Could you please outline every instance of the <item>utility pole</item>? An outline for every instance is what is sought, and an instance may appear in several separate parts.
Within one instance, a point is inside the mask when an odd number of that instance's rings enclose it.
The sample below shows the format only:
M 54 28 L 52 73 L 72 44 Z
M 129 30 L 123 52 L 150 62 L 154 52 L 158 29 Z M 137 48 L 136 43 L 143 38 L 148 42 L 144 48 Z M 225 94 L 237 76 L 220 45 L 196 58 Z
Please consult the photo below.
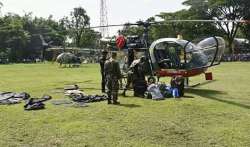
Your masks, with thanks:
M 100 26 L 107 26 L 108 24 L 108 14 L 107 9 L 106 0 L 100 0 Z M 108 27 L 100 27 L 100 30 L 102 37 L 109 37 L 109 31 Z

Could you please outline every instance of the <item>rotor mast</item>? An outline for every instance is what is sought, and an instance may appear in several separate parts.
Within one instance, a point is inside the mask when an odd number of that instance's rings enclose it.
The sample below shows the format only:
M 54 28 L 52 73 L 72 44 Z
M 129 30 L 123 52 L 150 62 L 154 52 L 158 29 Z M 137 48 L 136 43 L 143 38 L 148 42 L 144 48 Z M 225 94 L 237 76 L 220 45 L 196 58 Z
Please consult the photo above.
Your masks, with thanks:
M 106 0 L 100 0 L 100 26 L 108 26 L 108 14 L 107 9 Z M 100 27 L 100 30 L 102 37 L 108 37 L 109 35 L 109 31 L 108 27 Z

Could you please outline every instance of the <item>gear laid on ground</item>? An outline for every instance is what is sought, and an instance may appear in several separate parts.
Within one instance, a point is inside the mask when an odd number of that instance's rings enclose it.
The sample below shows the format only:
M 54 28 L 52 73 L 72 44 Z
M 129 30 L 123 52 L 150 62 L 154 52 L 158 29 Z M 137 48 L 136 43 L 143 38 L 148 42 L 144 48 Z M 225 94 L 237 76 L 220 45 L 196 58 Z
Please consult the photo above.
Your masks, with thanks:
M 0 92 L 0 105 L 8 105 L 21 103 L 22 101 L 27 99 L 31 97 L 30 96 L 29 94 L 24 92 L 20 93 L 10 92 Z

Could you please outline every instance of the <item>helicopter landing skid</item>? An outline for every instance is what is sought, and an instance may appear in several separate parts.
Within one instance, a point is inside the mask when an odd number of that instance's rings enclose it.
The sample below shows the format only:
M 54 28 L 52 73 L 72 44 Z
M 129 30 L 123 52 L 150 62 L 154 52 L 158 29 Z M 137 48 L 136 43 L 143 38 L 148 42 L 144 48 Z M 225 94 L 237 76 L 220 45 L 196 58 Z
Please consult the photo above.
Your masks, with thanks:
M 189 85 L 189 79 L 187 78 L 185 78 L 184 83 L 184 88 L 186 89 L 190 88 L 194 88 L 208 84 L 216 81 L 217 80 L 210 80 L 200 83 L 195 84 L 193 85 Z
M 198 83 L 193 85 L 189 85 L 189 78 L 187 77 L 185 78 L 184 79 L 184 88 L 186 89 L 190 88 L 194 88 L 202 84 L 200 83 Z
M 193 88 L 197 87 L 201 85 L 201 83 L 196 83 L 198 84 L 190 85 L 185 85 L 184 88 L 186 89 Z

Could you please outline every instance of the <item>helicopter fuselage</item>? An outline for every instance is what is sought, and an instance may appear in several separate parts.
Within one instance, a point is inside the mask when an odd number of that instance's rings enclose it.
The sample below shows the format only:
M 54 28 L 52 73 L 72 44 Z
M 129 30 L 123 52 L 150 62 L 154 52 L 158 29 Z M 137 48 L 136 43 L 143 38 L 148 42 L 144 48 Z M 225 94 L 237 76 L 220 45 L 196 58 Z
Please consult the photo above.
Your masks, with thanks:
M 220 60 L 225 48 L 225 42 L 223 38 L 219 37 L 211 37 L 203 40 L 197 44 L 194 44 L 189 41 L 181 39 L 175 38 L 165 38 L 159 39 L 155 41 L 151 44 L 149 48 L 141 48 L 137 46 L 124 48 L 117 51 L 121 54 L 119 61 L 122 69 L 126 72 L 126 69 L 130 66 L 129 63 L 131 63 L 130 53 L 133 53 L 133 57 L 132 60 L 140 59 L 142 57 L 146 57 L 147 61 L 148 61 L 145 65 L 145 71 L 149 76 L 166 77 L 166 76 L 171 77 L 177 76 L 190 77 L 199 75 L 205 73 L 209 67 L 221 64 L 220 63 Z
M 220 60 L 225 48 L 225 44 L 224 40 L 220 37 L 211 37 L 203 40 L 196 45 L 186 40 L 174 38 L 165 38 L 157 40 L 151 44 L 149 49 L 149 53 L 151 60 L 152 67 L 154 74 L 158 77 L 163 77 L 167 76 L 172 77 L 177 76 L 190 77 L 202 74 L 206 72 L 209 67 L 214 66 L 220 64 Z

